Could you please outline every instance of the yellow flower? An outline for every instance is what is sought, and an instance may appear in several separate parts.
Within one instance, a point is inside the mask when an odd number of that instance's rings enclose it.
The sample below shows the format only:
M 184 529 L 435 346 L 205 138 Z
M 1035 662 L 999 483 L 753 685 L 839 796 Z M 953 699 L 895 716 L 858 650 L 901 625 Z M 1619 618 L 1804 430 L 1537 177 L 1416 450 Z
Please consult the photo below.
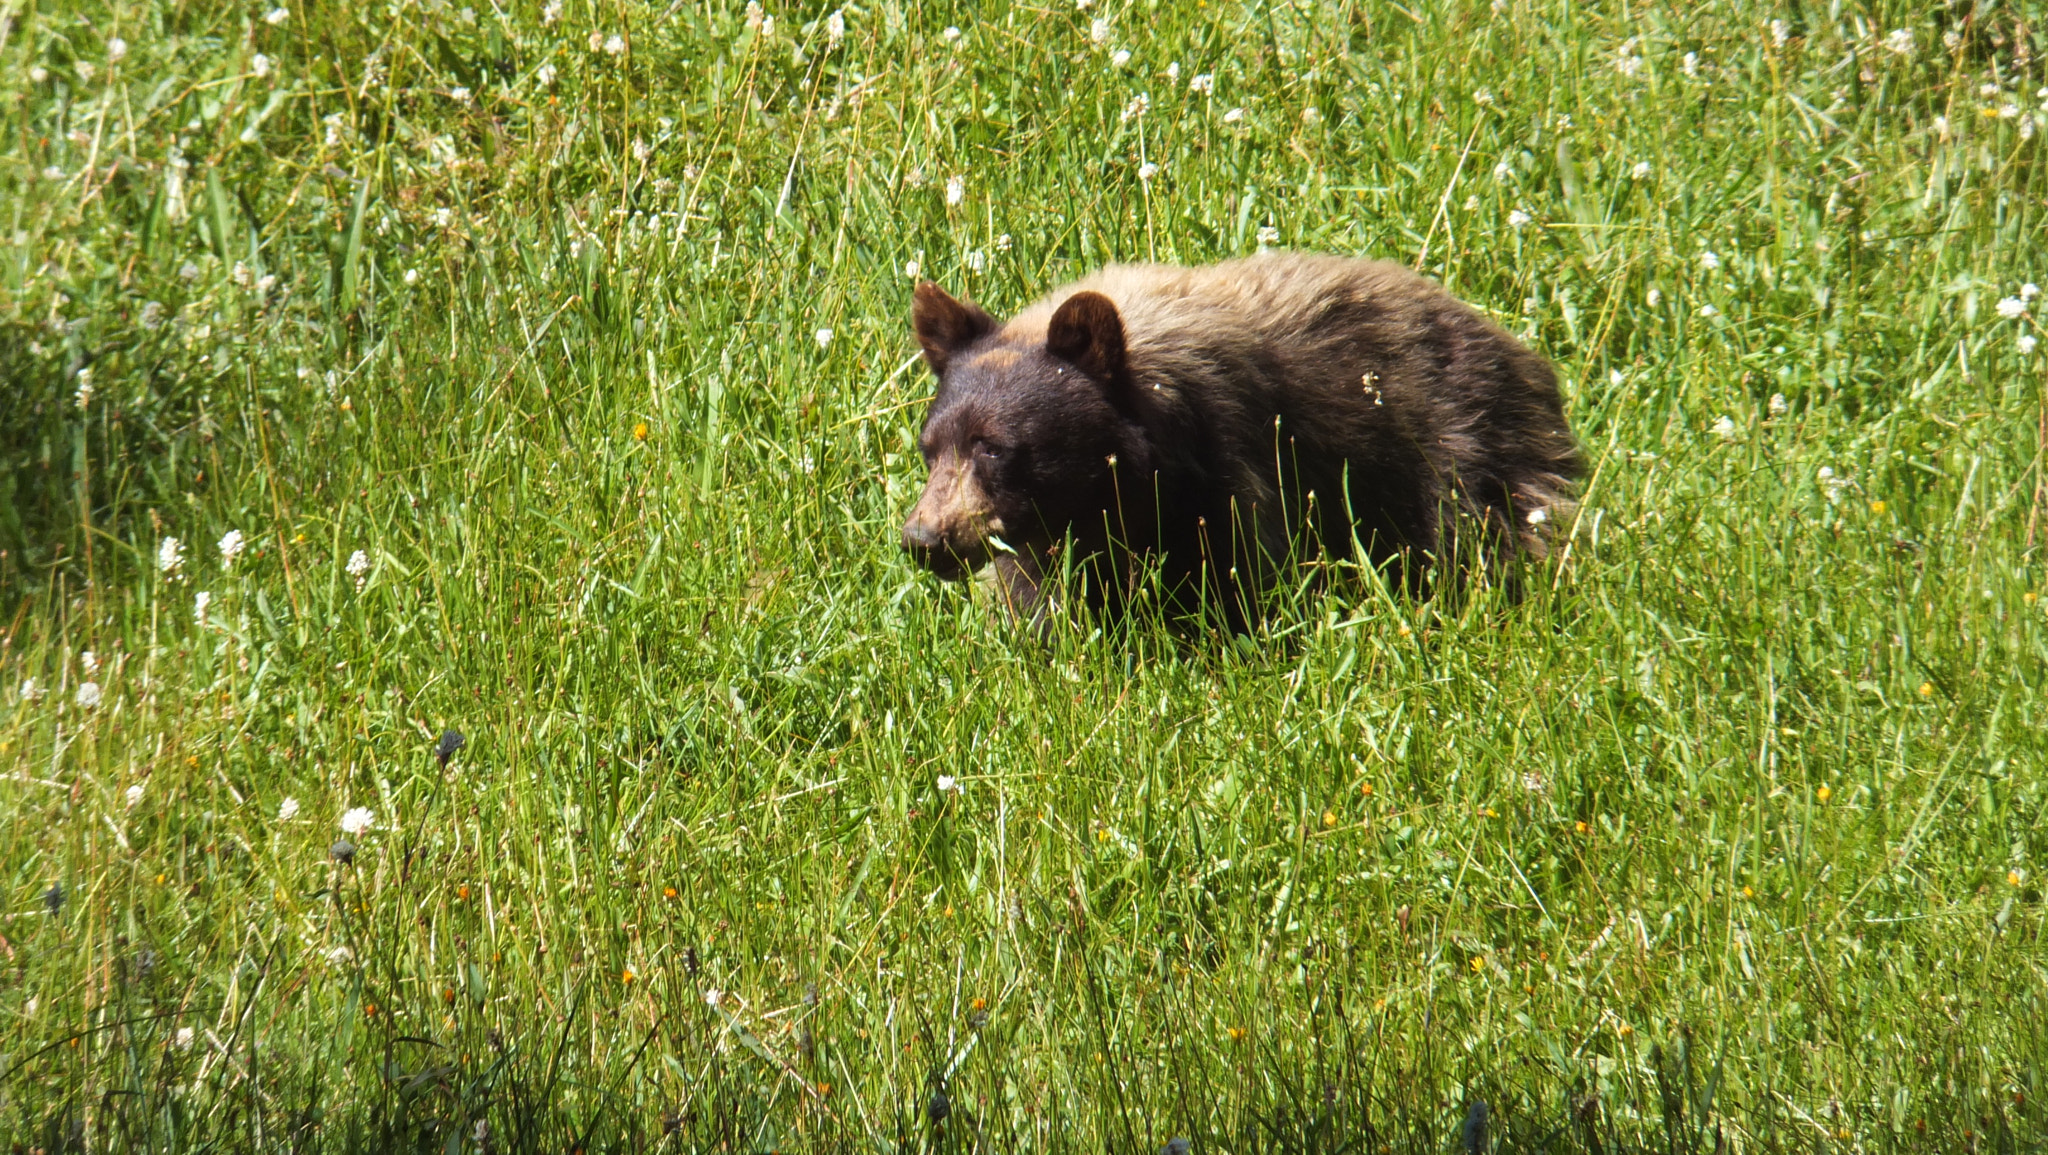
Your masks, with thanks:
M 629 968 L 625 968 L 621 974 L 621 983 L 630 984 L 635 981 L 635 973 Z
M 2022 883 L 2023 879 L 2023 875 L 2021 871 L 2015 868 L 2009 871 L 2006 877 L 2009 884 L 2016 887 Z
M 1633 1028 L 1630 1024 L 1622 1023 L 1618 1028 L 1618 1034 L 1625 1036 L 1630 1036 L 1633 1032 Z
M 1362 796 L 1370 797 L 1374 792 L 1373 786 L 1369 783 L 1363 783 L 1360 788 L 1360 792 Z
M 1828 802 L 1832 795 L 1832 790 L 1828 785 L 1822 785 L 1816 792 L 1816 797 L 1819 802 L 1824 803 Z
M 632 433 L 634 440 L 643 442 L 648 439 L 649 431 L 649 427 L 646 422 L 635 423 Z
M 2023 603 L 2029 605 L 2034 604 L 2038 598 L 2038 594 L 2034 591 L 2028 591 L 2022 594 Z
M 970 1006 L 972 1011 L 980 1011 L 985 1009 L 987 1004 L 985 999 L 977 997 L 971 1000 Z
M 1886 512 L 1887 506 L 1883 500 L 1875 500 L 1870 503 L 1870 509 L 1872 513 L 1881 515 Z
M 1754 898 L 1755 894 L 1754 889 L 1748 886 L 1743 886 L 1742 893 L 1745 898 Z
M 1931 697 L 1934 692 L 1934 688 L 1931 682 L 1924 682 L 1918 687 L 1917 691 L 1920 697 L 1926 698 Z
M 1485 967 L 1485 961 L 1483 956 L 1474 956 L 1470 961 L 1471 969 L 1476 973 L 1484 972 Z
M 1232 1042 L 1240 1042 L 1245 1038 L 1247 1033 L 1244 1028 L 1232 1026 L 1226 1029 L 1226 1033 Z
M 1334 828 L 1338 823 L 1337 816 L 1331 811 L 1326 810 L 1322 816 L 1323 825 L 1327 828 Z
M 1587 823 L 1583 821 L 1576 821 L 1575 828 L 1576 833 L 1583 835 L 1589 832 L 1589 827 Z
M 673 899 L 678 896 L 678 892 L 676 888 L 670 886 L 664 888 L 663 893 L 664 897 Z

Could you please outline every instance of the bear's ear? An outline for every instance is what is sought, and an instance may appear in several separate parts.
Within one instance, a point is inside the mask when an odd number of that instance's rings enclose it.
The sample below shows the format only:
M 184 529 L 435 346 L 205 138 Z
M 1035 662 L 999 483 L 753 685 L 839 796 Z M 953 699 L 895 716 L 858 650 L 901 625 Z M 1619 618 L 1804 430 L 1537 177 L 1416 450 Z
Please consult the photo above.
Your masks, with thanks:
M 1122 385 L 1126 374 L 1126 345 L 1123 324 L 1115 304 L 1098 292 L 1084 291 L 1072 295 L 1056 310 L 1048 326 L 1047 351 L 1107 385 Z
M 919 283 L 914 294 L 912 325 L 934 373 L 942 375 L 952 355 L 998 328 L 994 319 L 975 305 L 958 301 L 931 281 Z

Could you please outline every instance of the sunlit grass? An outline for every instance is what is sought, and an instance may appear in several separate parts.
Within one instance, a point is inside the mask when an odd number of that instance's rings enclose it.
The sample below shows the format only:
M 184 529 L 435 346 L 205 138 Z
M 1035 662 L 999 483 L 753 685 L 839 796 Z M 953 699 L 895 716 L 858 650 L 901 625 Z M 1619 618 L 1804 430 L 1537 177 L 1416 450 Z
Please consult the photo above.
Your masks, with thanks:
M 8 248 L 0 256 L 0 864 L 0 1128 L 22 1148 L 1158 1150 L 1445 1151 L 1480 1098 L 1499 1150 L 2022 1150 L 2042 1142 L 2044 770 L 2040 311 L 2047 104 L 2035 23 L 1892 8 L 1253 5 L 707 10 L 689 5 L 473 7 L 71 5 L 13 13 L 1 38 Z M 895 531 L 922 478 L 912 439 L 928 385 L 905 326 L 913 270 L 1002 312 L 1105 260 L 1217 260 L 1270 243 L 1415 263 L 1555 359 L 1592 468 L 1579 518 L 1522 592 L 1416 603 L 1349 576 L 1289 599 L 1249 638 L 1080 629 L 1038 638 L 899 559 Z

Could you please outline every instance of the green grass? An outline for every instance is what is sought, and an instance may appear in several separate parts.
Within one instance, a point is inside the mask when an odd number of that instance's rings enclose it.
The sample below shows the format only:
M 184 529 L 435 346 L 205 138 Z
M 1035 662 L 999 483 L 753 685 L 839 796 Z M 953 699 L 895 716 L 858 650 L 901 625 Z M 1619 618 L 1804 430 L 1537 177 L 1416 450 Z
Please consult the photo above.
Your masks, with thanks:
M 850 6 L 834 47 L 821 9 L 775 9 L 772 33 L 697 4 L 317 4 L 285 11 L 199 0 L 25 2 L 5 8 L 0 293 L 0 1128 L 15 1149 L 1148 1151 L 1181 1134 L 1200 1152 L 1451 1151 L 1470 1100 L 1486 1099 L 1502 1151 L 2017 1151 L 2048 1142 L 2044 623 L 2040 466 L 2044 360 L 1995 304 L 2048 277 L 2039 7 L 1880 5 L 1311 4 Z M 1182 638 L 1153 626 L 1035 638 L 899 557 L 895 532 L 922 478 L 912 439 L 928 384 L 906 329 L 910 263 L 1001 313 L 1106 260 L 1204 261 L 1254 251 L 1265 228 L 1283 245 L 1415 262 L 1553 357 L 1594 470 L 1566 547 L 1527 575 L 1528 596 L 1418 604 L 1348 580 L 1285 600 L 1256 636 Z M 349 866 L 329 857 L 347 808 L 376 812 Z M 445 728 L 469 739 L 443 773 L 431 750 Z

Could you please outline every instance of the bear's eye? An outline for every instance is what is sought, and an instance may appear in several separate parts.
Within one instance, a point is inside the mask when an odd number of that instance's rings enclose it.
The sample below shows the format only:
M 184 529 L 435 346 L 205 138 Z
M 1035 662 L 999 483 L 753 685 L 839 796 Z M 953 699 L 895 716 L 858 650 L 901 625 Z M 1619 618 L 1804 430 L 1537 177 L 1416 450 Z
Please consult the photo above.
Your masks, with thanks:
M 999 460 L 1002 455 L 1002 449 L 985 439 L 977 438 L 972 442 L 972 453 L 976 458 L 993 462 Z

